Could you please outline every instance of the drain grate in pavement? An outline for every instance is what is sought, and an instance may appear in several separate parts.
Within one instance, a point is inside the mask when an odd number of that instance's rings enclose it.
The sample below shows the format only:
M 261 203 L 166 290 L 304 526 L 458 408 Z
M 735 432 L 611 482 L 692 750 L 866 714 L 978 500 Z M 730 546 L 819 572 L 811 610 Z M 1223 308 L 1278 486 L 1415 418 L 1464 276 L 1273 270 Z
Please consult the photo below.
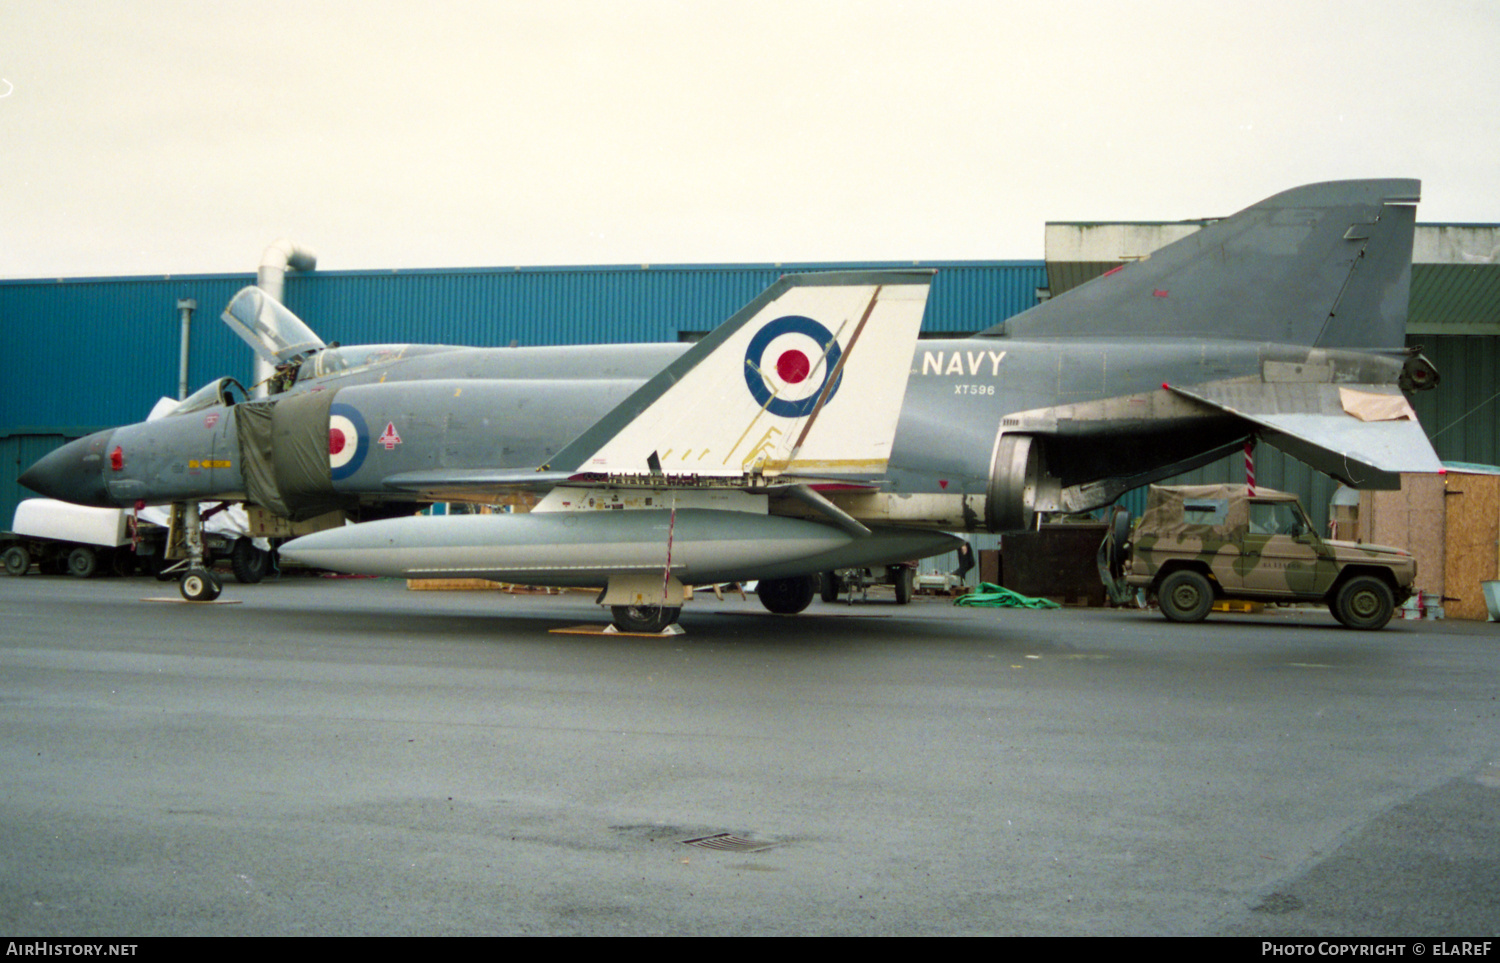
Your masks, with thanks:
M 683 841 L 684 844 L 712 850 L 735 852 L 757 852 L 770 849 L 774 844 L 768 842 L 755 840 L 730 833 L 722 833 Z

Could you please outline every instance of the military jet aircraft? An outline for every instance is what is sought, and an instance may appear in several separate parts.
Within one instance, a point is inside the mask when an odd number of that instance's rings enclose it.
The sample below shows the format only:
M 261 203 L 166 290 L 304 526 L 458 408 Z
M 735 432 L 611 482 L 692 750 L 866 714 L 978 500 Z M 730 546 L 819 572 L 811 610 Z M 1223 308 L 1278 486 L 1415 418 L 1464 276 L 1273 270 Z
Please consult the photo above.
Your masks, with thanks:
M 485 349 L 416 345 L 328 347 L 288 310 L 252 287 L 232 300 L 224 319 L 279 369 L 276 395 L 236 404 L 230 378 L 207 386 L 167 419 L 100 432 L 62 447 L 24 473 L 22 483 L 49 496 L 90 505 L 183 502 L 191 540 L 196 499 L 243 500 L 274 516 L 300 520 L 335 510 L 365 521 L 305 535 L 282 546 L 286 556 L 373 574 L 478 576 L 524 583 L 606 585 L 602 598 L 619 626 L 653 630 L 676 621 L 685 585 L 759 578 L 761 599 L 772 611 L 797 612 L 811 601 L 817 573 L 840 567 L 874 566 L 951 549 L 949 532 L 1026 530 L 1044 512 L 1080 512 L 1109 504 L 1127 490 L 1221 458 L 1255 435 L 1355 487 L 1396 487 L 1400 471 L 1437 471 L 1440 465 L 1402 392 L 1435 386 L 1438 376 L 1427 360 L 1403 347 L 1418 181 L 1374 180 L 1314 184 L 1284 192 L 965 340 L 916 344 L 930 274 L 862 272 L 784 277 L 699 344 Z M 522 491 L 540 500 L 529 514 L 407 517 L 415 503 L 437 500 L 492 502 Z M 182 579 L 185 597 L 218 594 L 213 578 L 194 567 Z

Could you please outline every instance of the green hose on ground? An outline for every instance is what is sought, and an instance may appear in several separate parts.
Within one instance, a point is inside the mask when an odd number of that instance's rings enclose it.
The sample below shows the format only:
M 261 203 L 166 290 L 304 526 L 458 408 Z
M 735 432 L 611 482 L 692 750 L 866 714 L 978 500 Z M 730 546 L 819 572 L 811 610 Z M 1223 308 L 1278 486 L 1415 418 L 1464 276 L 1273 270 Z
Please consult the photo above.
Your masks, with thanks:
M 982 583 L 975 592 L 955 599 L 954 604 L 960 606 L 1010 608 L 1057 609 L 1062 606 L 1049 600 L 1040 598 L 1032 598 L 990 583 Z

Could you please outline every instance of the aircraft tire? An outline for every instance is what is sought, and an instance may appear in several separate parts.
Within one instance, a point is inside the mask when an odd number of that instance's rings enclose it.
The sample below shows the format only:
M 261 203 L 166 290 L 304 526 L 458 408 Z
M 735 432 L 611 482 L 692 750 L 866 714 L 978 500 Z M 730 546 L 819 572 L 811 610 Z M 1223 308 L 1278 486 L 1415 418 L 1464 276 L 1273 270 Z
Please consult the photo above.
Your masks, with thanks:
M 256 584 L 262 581 L 271 569 L 271 553 L 257 548 L 249 538 L 239 538 L 235 543 L 230 554 L 231 568 L 237 581 L 243 584 Z
M 622 631 L 644 633 L 660 633 L 679 619 L 681 607 L 645 606 L 611 606 L 612 623 Z
M 222 589 L 220 583 L 208 572 L 197 569 L 192 569 L 182 575 L 179 585 L 180 591 L 184 599 L 195 602 L 211 602 L 218 597 Z
M 30 553 L 24 546 L 16 545 L 6 550 L 4 554 L 4 568 L 7 574 L 13 576 L 21 576 L 28 573 L 32 561 Z
M 779 614 L 796 614 L 805 610 L 811 603 L 816 591 L 816 576 L 808 575 L 794 577 L 759 580 L 757 594 L 764 607 L 771 612 Z
M 90 578 L 97 574 L 99 569 L 99 557 L 93 548 L 81 546 L 71 550 L 67 557 L 67 568 L 69 574 L 79 578 Z
M 1379 578 L 1372 576 L 1358 576 L 1351 579 L 1340 588 L 1331 607 L 1335 618 L 1348 628 L 1363 630 L 1377 630 L 1389 623 L 1394 611 L 1394 600 L 1389 586 Z
M 896 605 L 907 605 L 911 603 L 913 596 L 915 570 L 905 566 L 893 566 L 888 570 L 894 586 Z
M 1198 572 L 1187 569 L 1179 569 L 1166 577 L 1162 582 L 1157 594 L 1162 614 L 1169 620 L 1177 622 L 1198 622 L 1205 619 L 1212 607 L 1215 595 L 1206 577 Z
M 839 580 L 836 572 L 828 571 L 821 574 L 820 579 L 820 595 L 823 602 L 828 603 L 834 603 L 838 601 L 840 593 L 839 588 Z

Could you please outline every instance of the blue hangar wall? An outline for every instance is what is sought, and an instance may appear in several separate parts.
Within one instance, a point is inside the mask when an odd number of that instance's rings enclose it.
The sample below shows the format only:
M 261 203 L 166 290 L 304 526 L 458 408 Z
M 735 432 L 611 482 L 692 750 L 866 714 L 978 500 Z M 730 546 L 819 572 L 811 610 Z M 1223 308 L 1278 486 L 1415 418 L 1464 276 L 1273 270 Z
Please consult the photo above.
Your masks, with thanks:
M 286 304 L 325 340 L 345 343 L 440 343 L 481 346 L 622 343 L 674 341 L 712 330 L 786 272 L 858 268 L 936 268 L 923 331 L 937 337 L 980 331 L 1035 304 L 1047 281 L 1042 261 L 848 262 L 817 264 L 707 265 L 290 273 L 286 281 Z M 8 357 L 0 393 L 0 529 L 9 527 L 18 500 L 33 496 L 15 482 L 22 469 L 65 441 L 107 427 L 142 420 L 160 397 L 177 395 L 180 333 L 179 298 L 197 300 L 190 341 L 189 390 L 228 374 L 249 385 L 253 353 L 222 324 L 219 314 L 238 289 L 256 282 L 253 274 L 0 281 L 0 330 Z

